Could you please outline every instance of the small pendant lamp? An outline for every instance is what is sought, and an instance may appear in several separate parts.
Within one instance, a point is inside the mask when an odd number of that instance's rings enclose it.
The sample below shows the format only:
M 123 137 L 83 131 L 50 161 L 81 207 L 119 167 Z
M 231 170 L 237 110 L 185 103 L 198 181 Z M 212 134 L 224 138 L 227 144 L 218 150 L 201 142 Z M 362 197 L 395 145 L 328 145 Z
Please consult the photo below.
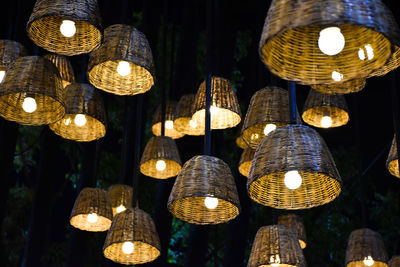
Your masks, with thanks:
M 347 124 L 349 120 L 349 116 L 347 104 L 344 95 L 336 95 L 322 94 L 318 92 L 311 89 L 307 98 L 302 116 L 304 122 L 312 126 L 320 128 L 330 128 L 339 127 Z
M 323 94 L 346 94 L 355 93 L 360 91 L 364 89 L 366 85 L 366 80 L 367 79 L 364 78 L 360 79 L 356 79 L 341 83 L 327 84 L 312 85 L 312 89 Z
M 399 267 L 400 265 L 400 256 L 393 256 L 391 260 L 389 262 L 389 267 Z
M 237 146 L 242 149 L 245 149 L 247 146 L 248 148 L 248 146 L 241 135 L 240 135 L 236 138 L 236 142 L 235 140 Z
M 341 179 L 331 154 L 324 141 L 316 131 L 306 126 L 298 125 L 289 125 L 278 128 L 273 132 L 269 134 L 268 138 L 264 138 L 256 151 L 250 172 L 247 186 L 250 198 L 256 202 L 263 205 L 279 209 L 286 209 L 290 210 L 301 209 L 306 209 L 322 205 L 331 202 L 340 194 L 342 183 Z
M 295 232 L 301 248 L 302 249 L 306 248 L 307 244 L 306 233 L 303 221 L 301 217 L 294 214 L 287 214 L 285 215 L 280 215 L 278 219 L 278 224 L 280 225 L 284 225 L 288 227 L 291 227 Z
M 91 53 L 88 68 L 89 82 L 96 87 L 110 93 L 118 95 L 132 95 L 141 94 L 149 91 L 154 84 L 155 68 L 151 49 L 145 35 L 133 27 L 128 25 L 117 24 L 107 27 L 104 33 L 104 42 L 100 48 Z
M 112 186 L 111 186 L 108 191 L 111 203 L 113 214 L 113 216 L 116 216 L 117 214 L 122 212 L 130 208 L 132 208 L 133 188 L 130 186 L 125 185 L 121 184 L 117 184 Z
M 163 136 L 158 136 L 156 137 L 152 137 L 145 147 L 140 163 L 140 172 L 145 175 L 153 178 L 160 179 L 166 179 L 171 178 L 177 176 L 181 169 L 181 161 L 178 149 L 174 140 L 169 137 Z
M 165 116 L 165 136 L 171 137 L 173 139 L 178 139 L 186 135 L 182 132 L 178 131 L 174 123 L 174 116 L 177 105 L 177 101 L 167 101 L 166 103 Z M 162 118 L 161 105 L 159 105 L 155 113 L 154 112 L 152 127 L 152 131 L 155 136 L 160 136 L 161 134 Z
M 386 166 L 391 175 L 396 176 L 394 177 L 400 178 L 399 168 L 399 164 L 397 148 L 396 137 L 394 137 L 393 140 L 389 154 L 389 155 L 386 162 Z
M 101 96 L 97 90 L 92 86 L 88 84 L 80 84 L 76 83 L 66 87 L 66 98 L 65 114 L 62 119 L 50 125 L 50 129 L 56 134 L 66 139 L 82 142 L 89 142 L 103 137 L 106 133 L 106 113 Z
M 97 232 L 107 231 L 110 227 L 113 220 L 111 204 L 107 192 L 98 188 L 84 188 L 80 193 L 75 202 L 71 215 L 70 220 L 70 224 L 74 227 L 84 231 Z
M 282 225 L 273 225 L 269 226 L 266 226 L 259 229 L 254 240 L 249 260 L 247 267 L 262 267 L 306 267 L 307 265 L 302 251 L 293 229 Z
M 20 57 L 28 55 L 27 54 L 27 52 L 23 45 L 17 42 L 10 40 L 0 40 L 0 84 L 4 79 L 4 77 L 7 69 L 10 64 Z
M 238 169 L 241 174 L 246 177 L 250 176 L 249 175 L 250 170 L 253 158 L 254 158 L 255 150 L 249 147 L 243 150 L 240 160 Z
M 205 133 L 204 125 L 201 125 L 192 120 L 193 109 L 193 105 L 195 100 L 195 95 L 191 94 L 187 95 L 183 95 L 180 99 L 177 106 L 176 105 L 174 125 L 177 131 L 185 134 L 195 136 L 204 135 Z
M 100 46 L 102 37 L 101 30 L 101 25 L 100 12 L 98 7 L 97 0 L 37 0 L 26 28 L 30 39 L 37 45 L 51 52 L 69 56 L 88 53 L 96 49 Z
M 64 89 L 67 85 L 69 85 L 75 82 L 75 77 L 73 69 L 71 64 L 69 60 L 64 56 L 59 55 L 55 54 L 48 54 L 44 56 L 44 57 L 52 62 L 56 66 L 59 71 L 62 81 Z
M 212 77 L 211 84 L 211 106 L 210 110 L 211 114 L 211 129 L 223 129 L 235 127 L 241 122 L 241 116 L 240 107 L 232 85 L 230 81 L 226 79 L 218 77 Z M 194 113 L 192 117 L 193 121 L 200 125 L 205 125 L 206 92 L 206 80 L 200 86 L 196 95 L 194 107 Z
M 62 118 L 65 112 L 64 107 L 64 91 L 59 73 L 56 67 L 48 60 L 44 58 L 36 56 L 29 56 L 25 57 L 21 57 L 14 61 L 9 67 L 6 75 L 3 81 L 0 85 L 0 115 L 7 120 L 14 121 L 21 124 L 38 126 L 52 123 Z
M 359 229 L 352 232 L 349 238 L 346 254 L 345 267 L 364 267 L 368 266 L 377 267 L 387 267 L 388 257 L 384 244 L 382 237 L 379 233 L 367 228 Z

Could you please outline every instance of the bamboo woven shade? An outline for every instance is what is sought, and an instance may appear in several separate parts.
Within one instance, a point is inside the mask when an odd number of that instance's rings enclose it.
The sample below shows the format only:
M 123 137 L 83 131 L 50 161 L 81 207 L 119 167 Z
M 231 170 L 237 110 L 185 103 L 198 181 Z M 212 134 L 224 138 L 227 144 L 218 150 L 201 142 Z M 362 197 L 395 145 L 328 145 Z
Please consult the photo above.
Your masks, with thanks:
M 235 140 L 237 146 L 242 149 L 245 149 L 247 146 L 248 148 L 248 146 L 241 135 L 240 135 L 236 138 L 236 142 Z
M 104 33 L 104 42 L 99 49 L 91 53 L 88 68 L 89 80 L 95 87 L 116 95 L 133 95 L 145 93 L 154 85 L 155 70 L 151 48 L 144 34 L 133 27 L 128 25 L 117 24 L 108 27 Z M 118 67 L 121 61 L 129 63 L 130 72 L 124 76 L 119 74 Z
M 174 118 L 175 112 L 177 106 L 177 102 L 175 101 L 167 101 L 166 103 L 165 116 L 165 136 L 171 137 L 173 139 L 178 139 L 184 136 L 186 134 L 185 133 L 178 131 L 178 130 L 174 122 Z M 152 131 L 155 136 L 161 136 L 161 124 L 162 118 L 161 105 L 159 105 L 155 112 L 153 116 Z M 170 129 L 167 127 L 168 123 L 172 123 L 172 128 Z
M 352 232 L 349 238 L 348 244 L 346 252 L 346 258 L 345 263 L 346 267 L 365 267 L 364 261 L 367 257 L 371 257 L 374 260 L 373 267 L 387 267 L 388 258 L 382 238 L 380 234 L 367 228 L 359 229 Z
M 303 221 L 301 217 L 294 214 L 287 214 L 285 215 L 280 215 L 278 219 L 278 224 L 280 225 L 284 225 L 288 227 L 290 227 L 294 229 L 301 248 L 303 249 L 306 248 L 307 244 L 306 233 Z
M 113 216 L 123 211 L 126 209 L 132 208 L 133 188 L 130 186 L 119 184 L 110 187 L 108 191 L 111 203 L 113 214 Z
M 394 177 L 400 178 L 399 167 L 399 163 L 397 150 L 397 146 L 396 137 L 394 137 L 392 143 L 388 158 L 387 157 L 386 166 L 391 175 L 396 176 Z
M 57 68 L 48 60 L 41 57 L 33 56 L 28 56 L 19 58 L 12 63 L 7 70 L 7 74 L 0 86 L 0 115 L 5 119 L 27 125 L 43 125 L 52 123 L 62 118 L 64 114 L 64 91 L 60 77 Z M 31 113 L 25 112 L 23 108 L 24 99 L 30 97 L 35 99 L 37 106 L 36 110 Z
M 266 226 L 259 229 L 254 240 L 253 245 L 247 267 L 277 267 L 275 266 L 284 267 L 306 267 L 307 265 L 303 254 L 293 229 L 282 225 L 273 225 L 269 226 Z
M 400 256 L 393 256 L 391 260 L 389 262 L 389 267 L 400 267 Z
M 327 84 L 312 85 L 312 89 L 321 93 L 326 94 L 344 94 L 355 93 L 360 91 L 364 89 L 366 85 L 366 80 L 367 79 L 364 78 L 360 79 L 356 79 L 341 83 Z
M 255 150 L 251 148 L 248 147 L 243 150 L 240 160 L 238 169 L 241 174 L 246 177 L 250 176 L 249 175 L 250 170 L 253 158 L 254 158 Z
M 241 120 L 241 116 L 240 107 L 232 84 L 228 79 L 217 77 L 212 77 L 211 84 L 211 129 L 224 129 L 237 126 Z M 206 92 L 206 80 L 200 86 L 196 95 L 194 107 L 194 112 L 192 119 L 199 125 L 205 125 Z
M 55 54 L 48 54 L 44 56 L 44 57 L 52 62 L 56 66 L 59 71 L 62 80 L 63 86 L 64 88 L 69 85 L 73 83 L 75 83 L 75 77 L 73 69 L 71 64 L 68 59 L 64 56 L 59 55 Z
M 152 137 L 145 147 L 140 163 L 140 172 L 145 175 L 153 178 L 160 179 L 165 179 L 177 176 L 181 169 L 181 161 L 178 149 L 174 140 L 169 137 L 163 136 L 157 137 Z M 165 169 L 157 168 L 157 163 L 161 161 L 165 162 Z
M 270 134 L 268 138 L 264 138 L 257 150 L 251 168 L 249 178 L 247 185 L 249 196 L 256 202 L 263 205 L 279 209 L 286 209 L 290 210 L 311 208 L 331 202 L 340 194 L 342 182 L 331 154 L 324 141 L 316 131 L 308 127 L 300 125 L 287 125 L 279 128 Z M 285 184 L 285 174 L 290 171 L 296 171 L 300 174 L 302 181 L 300 187 L 294 190 L 289 189 Z
M 322 94 L 318 92 L 311 89 L 307 98 L 302 116 L 304 122 L 315 127 L 324 128 L 330 128 L 339 127 L 347 124 L 349 120 L 349 116 L 347 104 L 344 95 L 336 95 Z M 322 120 L 325 116 L 331 118 L 331 125 L 328 124 L 324 125 Z
M 80 84 L 76 83 L 66 87 L 66 98 L 65 114 L 62 119 L 50 125 L 50 129 L 56 134 L 66 139 L 82 142 L 89 142 L 103 137 L 106 133 L 106 113 L 100 93 L 92 86 L 88 84 Z M 81 126 L 75 122 L 76 118 L 79 114 L 85 116 L 86 123 Z
M 142 264 L 153 261 L 159 257 L 161 249 L 160 243 L 156 228 L 150 215 L 138 208 L 130 209 L 116 215 L 114 219 L 111 227 L 107 235 L 103 250 L 104 256 L 109 259 L 115 262 L 128 265 L 137 264 Z M 132 253 L 126 254 L 123 251 L 123 244 L 126 242 L 132 242 L 134 248 Z
M 193 107 L 195 99 L 195 95 L 191 94 L 187 95 L 183 95 L 180 99 L 177 106 L 176 105 L 174 125 L 177 131 L 185 134 L 194 136 L 205 135 L 204 126 L 205 125 L 201 125 L 193 121 L 192 120 L 193 111 Z
M 69 56 L 88 53 L 94 50 L 100 46 L 102 37 L 101 32 L 101 25 L 100 12 L 98 7 L 97 0 L 37 0 L 30 18 L 27 24 L 27 30 L 29 38 L 37 45 L 51 52 Z M 61 33 L 60 28 L 64 20 L 69 20 L 75 22 L 76 33 L 71 37 L 66 37 Z
M 235 218 L 240 212 L 240 204 L 234 179 L 228 165 L 220 159 L 209 156 L 195 156 L 184 164 L 184 166 L 178 176 L 171 192 L 168 202 L 168 209 L 177 218 L 190 223 L 202 225 L 225 223 Z M 206 197 L 211 198 L 218 199 L 218 204 L 214 209 L 210 209 L 205 206 Z
M 74 205 L 71 215 L 70 220 L 70 224 L 74 227 L 84 231 L 97 232 L 107 231 L 110 227 L 113 219 L 111 204 L 107 192 L 98 188 L 84 188 L 80 193 L 77 198 Z M 97 219 L 90 222 L 90 218 L 93 214 L 97 214 Z
M 354 79 L 366 77 L 371 73 L 383 67 L 392 55 L 392 44 L 398 46 L 399 42 L 399 31 L 398 27 L 391 18 L 393 16 L 380 0 L 355 1 L 335 0 L 273 0 L 266 18 L 259 48 L 260 57 L 273 73 L 284 79 L 310 85 L 335 83 L 332 77 L 334 71 L 338 72 L 343 75 L 340 80 L 342 82 Z M 345 46 L 339 54 L 332 56 L 325 55 L 319 48 L 318 43 L 321 30 L 331 26 L 339 27 L 345 41 Z M 370 51 L 366 59 L 367 46 Z M 360 56 L 360 50 L 364 56 Z
M 0 40 L 0 71 L 6 71 L 6 70 L 10 64 L 20 57 L 28 55 L 27 54 L 27 52 L 24 46 L 17 42 L 10 40 Z

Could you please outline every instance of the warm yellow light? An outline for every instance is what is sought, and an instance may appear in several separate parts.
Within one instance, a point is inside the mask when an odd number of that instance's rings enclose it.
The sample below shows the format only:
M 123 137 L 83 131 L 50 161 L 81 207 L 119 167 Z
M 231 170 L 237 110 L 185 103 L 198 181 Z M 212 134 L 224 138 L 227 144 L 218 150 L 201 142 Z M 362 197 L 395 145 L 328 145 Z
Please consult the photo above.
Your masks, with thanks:
M 87 220 L 89 223 L 96 223 L 98 220 L 98 215 L 95 213 L 90 213 L 89 215 L 88 213 Z
M 360 48 L 358 52 L 359 59 L 363 61 L 364 60 L 368 58 L 368 60 L 372 60 L 374 57 L 374 51 L 371 45 L 369 44 L 368 44 L 363 47 L 365 48 Z
M 318 45 L 321 51 L 322 52 L 326 55 L 327 55 L 331 56 L 339 54 L 343 49 L 345 45 L 345 39 L 342 33 L 341 32 L 340 28 L 336 27 L 329 27 L 320 31 L 320 37 L 319 35 Z
M 117 214 L 122 212 L 126 210 L 126 207 L 125 206 L 121 204 L 121 205 L 116 208 L 116 212 Z
M 63 36 L 68 37 L 66 38 L 73 37 L 76 33 L 76 29 L 75 22 L 70 20 L 63 20 L 61 25 L 60 27 L 60 31 Z
M 122 246 L 122 250 L 124 254 L 132 254 L 134 250 L 134 244 L 131 242 L 124 242 L 124 244 Z
M 71 124 L 71 118 L 68 118 L 64 120 L 64 124 L 67 126 Z
M 296 170 L 292 170 L 294 171 L 289 171 L 285 173 L 284 178 L 284 182 L 287 188 L 291 190 L 293 190 L 297 189 L 301 186 L 302 182 L 302 178 L 298 171 Z
M 204 201 L 205 206 L 209 209 L 214 209 L 218 206 L 219 200 L 217 198 L 211 197 L 206 197 Z
M 280 259 L 279 255 L 272 255 L 270 258 L 270 265 L 274 267 L 279 267 L 281 262 L 280 263 Z
M 220 108 L 217 107 L 213 105 L 210 107 L 210 111 L 211 115 L 216 115 L 220 112 Z
M 0 72 L 0 84 L 3 80 L 6 72 L 3 70 L 1 71 Z
M 370 256 L 366 257 L 365 257 L 363 262 L 365 262 L 363 263 L 367 266 L 370 266 L 374 265 L 374 261 L 372 257 Z
M 258 139 L 259 137 L 260 136 L 256 133 L 251 135 L 251 140 L 253 140 L 253 141 Z
M 131 70 L 129 62 L 125 61 L 120 61 L 117 67 L 117 71 L 119 75 L 124 76 L 126 76 L 130 74 L 131 72 Z
M 81 127 L 85 125 L 87 121 L 86 116 L 82 114 L 77 114 L 75 117 L 74 122 L 77 126 Z
M 196 128 L 198 126 L 196 121 L 192 120 L 191 121 L 190 119 L 189 124 L 192 128 Z
M 328 128 L 332 126 L 333 122 L 331 117 L 329 116 L 323 116 L 321 120 L 321 126 L 324 128 Z
M 332 78 L 333 80 L 338 82 L 343 80 L 343 74 L 340 73 L 336 71 L 333 71 L 332 74 Z
M 174 125 L 173 121 L 169 120 L 168 119 L 165 123 L 165 128 L 170 130 L 174 128 Z
M 156 169 L 159 171 L 164 171 L 166 168 L 166 164 L 164 160 L 158 160 L 156 163 Z
M 274 124 L 267 124 L 264 129 L 264 132 L 265 136 L 266 136 L 273 131 L 276 130 L 277 126 Z
M 22 105 L 23 110 L 28 113 L 32 113 L 37 110 L 37 105 L 36 100 L 32 97 L 26 97 Z

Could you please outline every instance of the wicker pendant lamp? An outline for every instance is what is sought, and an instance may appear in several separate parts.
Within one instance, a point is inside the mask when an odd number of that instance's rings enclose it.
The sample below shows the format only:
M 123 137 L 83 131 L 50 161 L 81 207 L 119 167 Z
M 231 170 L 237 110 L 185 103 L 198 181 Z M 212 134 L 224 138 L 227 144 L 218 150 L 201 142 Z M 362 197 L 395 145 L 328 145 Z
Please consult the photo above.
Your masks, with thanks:
M 98 188 L 84 188 L 80 193 L 75 202 L 71 215 L 70 220 L 70 224 L 74 227 L 84 231 L 97 232 L 107 231 L 111 225 L 113 216 L 110 201 L 107 192 Z
M 400 265 L 400 256 L 393 256 L 391 260 L 389 262 L 389 267 L 399 267 Z
M 174 116 L 177 105 L 177 101 L 167 101 L 166 103 L 165 114 L 165 136 L 171 137 L 173 139 L 178 139 L 184 136 L 186 134 L 185 133 L 178 131 L 174 123 Z M 153 134 L 156 136 L 161 136 L 162 119 L 161 108 L 162 105 L 159 105 L 153 117 L 152 130 Z
M 236 138 L 236 142 L 235 140 L 237 146 L 242 149 L 245 149 L 247 146 L 248 148 L 248 146 L 241 135 L 240 135 Z
M 284 225 L 293 229 L 294 229 L 296 235 L 300 245 L 301 249 L 302 249 L 306 248 L 307 244 L 306 233 L 304 225 L 302 218 L 294 214 L 288 214 L 284 215 L 280 215 L 278 219 L 278 224 L 280 225 Z
M 272 72 L 283 79 L 305 84 L 326 84 L 343 82 L 373 75 L 375 71 L 388 68 L 387 62 L 391 60 L 393 52 L 392 46 L 399 47 L 399 29 L 391 13 L 380 0 L 356 1 L 330 0 L 273 0 L 266 18 L 259 48 L 260 57 Z
M 73 83 L 75 83 L 75 77 L 73 69 L 71 64 L 68 59 L 64 56 L 59 55 L 55 54 L 48 54 L 44 56 L 44 57 L 52 62 L 56 66 L 59 71 L 62 80 L 63 86 L 64 88 L 69 85 Z
M 388 258 L 381 235 L 377 232 L 371 230 L 367 228 L 359 229 L 352 232 L 349 238 L 348 244 L 346 252 L 346 258 L 345 263 L 346 267 L 364 267 L 368 266 L 379 267 L 387 267 Z
M 116 24 L 105 29 L 104 36 L 104 42 L 100 48 L 91 53 L 88 68 L 89 82 L 96 87 L 110 93 L 118 95 L 134 95 L 144 93 L 151 89 L 154 84 L 155 69 L 151 49 L 145 35 L 130 25 Z
M 111 186 L 108 191 L 111 203 L 113 214 L 113 216 L 116 216 L 117 214 L 122 212 L 130 208 L 132 208 L 133 192 L 133 188 L 130 186 L 125 185 L 121 184 L 118 184 Z
M 396 137 L 394 137 L 392 143 L 388 158 L 387 157 L 386 166 L 391 175 L 396 176 L 394 177 L 400 178 L 399 167 L 399 163 L 397 150 L 397 146 Z
M 101 20 L 97 0 L 37 0 L 30 18 L 27 24 L 27 30 L 29 38 L 37 45 L 51 52 L 69 56 L 88 53 L 94 50 L 100 46 L 102 37 L 101 32 Z
M 176 105 L 174 125 L 177 131 L 188 135 L 197 136 L 205 134 L 204 125 L 199 124 L 192 120 L 193 108 L 194 103 L 195 99 L 195 95 L 191 94 L 187 95 L 183 95 L 180 99 L 177 106 Z
M 366 85 L 366 80 L 367 79 L 363 78 L 362 79 L 358 79 L 347 81 L 348 82 L 329 84 L 324 84 L 314 85 L 313 84 L 312 89 L 319 92 L 323 94 L 346 94 L 355 93 L 360 91 L 364 89 Z
M 246 177 L 250 176 L 249 175 L 252 162 L 253 158 L 254 158 L 255 150 L 249 147 L 243 150 L 239 163 L 239 165 L 238 169 L 241 174 Z
M 303 254 L 293 229 L 282 225 L 272 225 L 270 226 L 266 226 L 259 229 L 254 240 L 252 249 L 247 267 L 262 267 L 306 267 L 307 265 Z
M 64 91 L 59 73 L 56 67 L 48 60 L 44 58 L 36 56 L 29 56 L 25 57 L 21 57 L 14 61 L 9 67 L 6 75 L 3 81 L 0 85 L 0 115 L 7 120 L 14 121 L 26 125 L 44 125 L 52 123 L 62 118 L 65 112 L 64 107 Z
M 26 50 L 20 43 L 10 40 L 0 40 L 0 84 L 4 79 L 4 77 L 6 73 L 8 66 L 13 62 L 20 57 L 28 55 Z

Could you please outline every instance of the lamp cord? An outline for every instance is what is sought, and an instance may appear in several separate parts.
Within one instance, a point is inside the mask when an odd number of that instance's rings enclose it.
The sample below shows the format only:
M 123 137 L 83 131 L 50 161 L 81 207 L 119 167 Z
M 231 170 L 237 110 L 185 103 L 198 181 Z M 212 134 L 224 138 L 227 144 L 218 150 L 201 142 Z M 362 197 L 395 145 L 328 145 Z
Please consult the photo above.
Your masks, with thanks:
M 292 124 L 296 124 L 297 122 L 296 102 L 296 84 L 293 82 L 289 81 L 288 83 L 289 101 L 290 123 Z
M 167 69 L 167 43 L 168 21 L 168 1 L 164 0 L 164 26 L 162 42 L 163 42 L 163 54 L 162 67 L 164 72 L 162 78 L 161 101 L 161 136 L 165 136 L 165 127 L 166 99 L 166 93 L 167 87 L 166 83 Z

